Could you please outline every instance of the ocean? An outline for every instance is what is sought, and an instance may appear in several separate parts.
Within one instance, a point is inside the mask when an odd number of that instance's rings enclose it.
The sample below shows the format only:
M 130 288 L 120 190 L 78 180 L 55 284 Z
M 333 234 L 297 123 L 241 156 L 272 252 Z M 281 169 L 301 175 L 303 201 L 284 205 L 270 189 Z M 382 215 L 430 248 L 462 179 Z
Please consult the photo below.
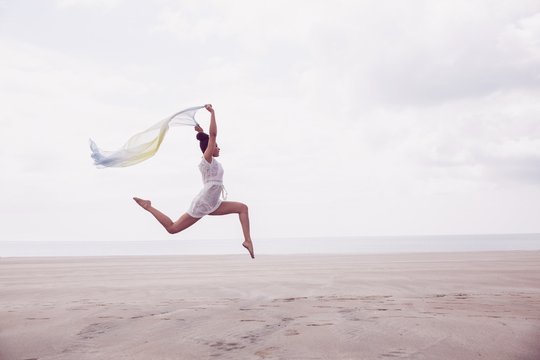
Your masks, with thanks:
M 302 238 L 254 239 L 255 251 L 257 255 L 272 254 L 366 254 L 389 253 L 445 252 L 507 251 L 540 250 L 540 234 L 503 234 L 457 235 L 401 236 L 318 237 Z M 200 240 L 178 239 L 171 240 L 141 241 L 118 240 L 110 241 L 0 241 L 0 257 L 78 256 L 134 256 L 157 255 L 213 255 L 240 254 L 246 252 L 241 246 L 241 239 L 224 239 Z

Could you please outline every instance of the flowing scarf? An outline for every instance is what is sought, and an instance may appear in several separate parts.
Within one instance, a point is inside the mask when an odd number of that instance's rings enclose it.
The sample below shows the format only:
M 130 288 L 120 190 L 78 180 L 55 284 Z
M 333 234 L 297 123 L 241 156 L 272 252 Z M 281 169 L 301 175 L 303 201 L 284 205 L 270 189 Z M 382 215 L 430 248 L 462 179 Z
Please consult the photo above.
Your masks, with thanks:
M 94 164 L 99 168 L 112 167 L 125 167 L 134 165 L 148 159 L 156 154 L 170 126 L 182 125 L 189 126 L 194 126 L 198 125 L 194 117 L 196 113 L 199 109 L 204 108 L 204 106 L 199 106 L 186 109 L 174 114 L 159 122 L 144 131 L 133 135 L 118 151 L 102 151 L 91 138 L 90 141 L 91 156 L 94 160 Z

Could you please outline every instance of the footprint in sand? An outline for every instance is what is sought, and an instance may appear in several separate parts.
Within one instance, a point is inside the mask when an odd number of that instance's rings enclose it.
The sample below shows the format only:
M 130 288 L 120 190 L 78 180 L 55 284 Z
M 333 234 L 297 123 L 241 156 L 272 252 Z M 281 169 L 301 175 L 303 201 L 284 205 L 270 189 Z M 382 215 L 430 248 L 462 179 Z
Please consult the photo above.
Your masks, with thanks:
M 272 355 L 273 352 L 279 348 L 276 347 L 270 347 L 263 349 L 256 352 L 254 354 L 264 359 Z
M 285 336 L 293 336 L 298 335 L 301 333 L 299 332 L 295 329 L 290 329 L 285 332 Z
M 290 302 L 298 300 L 304 300 L 308 298 L 306 297 L 290 297 L 292 298 L 276 299 L 273 300 L 274 302 L 279 301 L 286 302 Z
M 98 316 L 99 319 L 124 319 L 123 317 L 117 316 Z
M 382 354 L 380 355 L 383 357 L 403 358 L 408 358 L 411 354 L 400 348 L 401 349 L 399 349 Z
M 252 344 L 258 342 L 259 338 L 260 337 L 254 334 L 249 334 L 251 335 L 242 336 L 241 338 L 245 340 L 247 340 Z
M 77 335 L 84 340 L 93 339 L 96 337 L 106 333 L 106 332 L 110 330 L 114 327 L 112 323 L 92 323 L 81 330 Z
M 220 341 L 218 341 L 213 343 L 209 343 L 208 345 L 214 348 L 216 348 L 220 350 L 229 351 L 237 350 L 245 348 L 245 346 L 238 344 L 240 343 L 232 342 L 227 343 Z

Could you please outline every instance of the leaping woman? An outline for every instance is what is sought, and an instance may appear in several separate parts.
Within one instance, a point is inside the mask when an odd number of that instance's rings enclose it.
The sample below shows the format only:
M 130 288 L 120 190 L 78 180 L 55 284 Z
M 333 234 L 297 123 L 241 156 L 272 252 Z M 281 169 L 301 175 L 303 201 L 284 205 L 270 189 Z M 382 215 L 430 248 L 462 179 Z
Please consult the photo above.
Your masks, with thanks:
M 221 165 L 215 158 L 219 157 L 220 149 L 216 143 L 217 135 L 217 128 L 214 109 L 209 103 L 204 107 L 210 112 L 211 116 L 209 134 L 204 133 L 200 126 L 196 126 L 197 135 L 196 137 L 199 141 L 200 148 L 203 153 L 203 157 L 199 166 L 204 185 L 202 189 L 192 202 L 188 211 L 182 215 L 178 220 L 174 222 L 167 216 L 152 206 L 151 201 L 142 199 L 136 197 L 132 198 L 144 209 L 152 214 L 169 233 L 174 234 L 180 232 L 194 224 L 206 215 L 224 215 L 238 213 L 244 237 L 243 247 L 249 251 L 251 258 L 254 258 L 254 251 L 250 233 L 248 206 L 240 202 L 224 201 L 223 196 L 224 191 L 223 182 L 223 169 Z

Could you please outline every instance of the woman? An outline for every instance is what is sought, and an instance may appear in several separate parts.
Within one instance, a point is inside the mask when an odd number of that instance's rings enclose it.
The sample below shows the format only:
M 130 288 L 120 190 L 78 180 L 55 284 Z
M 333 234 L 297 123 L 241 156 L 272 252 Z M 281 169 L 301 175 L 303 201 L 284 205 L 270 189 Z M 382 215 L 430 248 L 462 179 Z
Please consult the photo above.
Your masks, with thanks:
M 223 186 L 223 168 L 215 158 L 219 156 L 220 150 L 216 142 L 217 134 L 217 128 L 214 110 L 210 104 L 204 107 L 210 112 L 211 116 L 209 134 L 205 134 L 199 126 L 195 127 L 198 133 L 197 137 L 201 149 L 203 153 L 203 157 L 199 166 L 203 179 L 204 186 L 200 193 L 196 196 L 191 205 L 189 210 L 185 213 L 175 222 L 174 222 L 167 216 L 152 206 L 150 200 L 144 200 L 136 197 L 132 198 L 144 209 L 151 213 L 165 228 L 169 233 L 174 234 L 180 232 L 194 224 L 198 221 L 205 215 L 222 215 L 238 213 L 243 232 L 244 240 L 242 244 L 249 252 L 252 258 L 254 258 L 254 253 L 252 241 L 250 235 L 250 230 L 248 208 L 245 204 L 239 202 L 225 201 L 222 200 Z

